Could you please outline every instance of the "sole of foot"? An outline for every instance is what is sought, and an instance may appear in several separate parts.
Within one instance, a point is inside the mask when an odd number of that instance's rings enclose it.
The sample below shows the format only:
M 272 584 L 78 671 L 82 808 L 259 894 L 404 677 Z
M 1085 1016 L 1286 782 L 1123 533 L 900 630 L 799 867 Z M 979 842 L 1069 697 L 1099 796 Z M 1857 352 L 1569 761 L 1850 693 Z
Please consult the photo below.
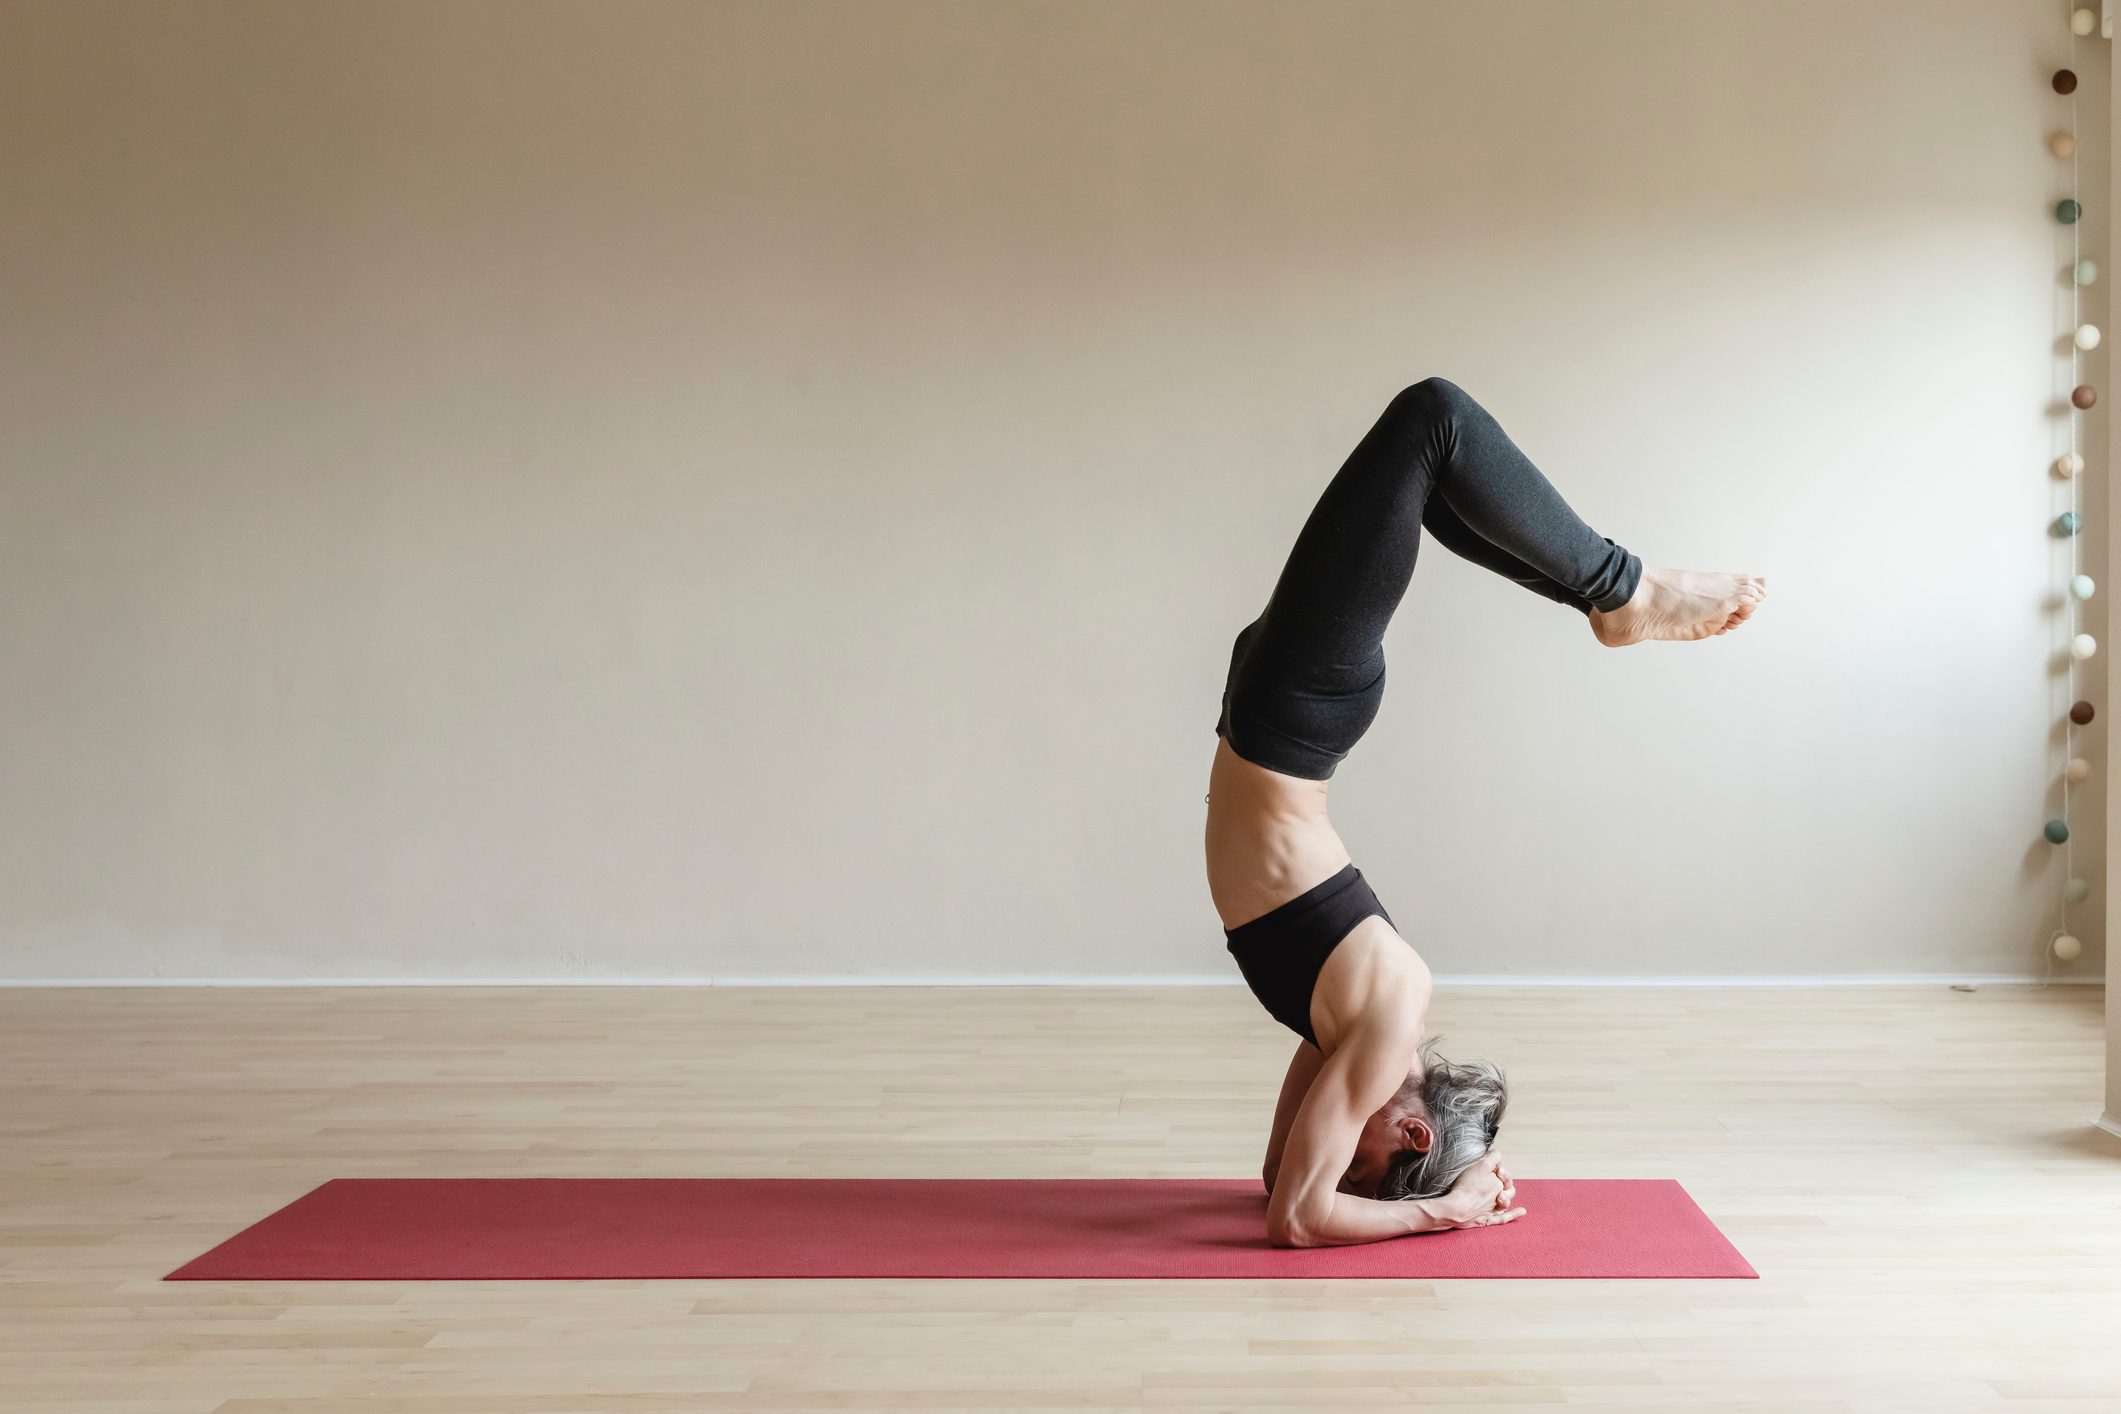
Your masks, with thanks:
M 1728 633 L 1749 619 L 1766 597 L 1766 579 L 1742 574 L 1680 570 L 1645 569 L 1637 589 L 1626 605 L 1611 611 L 1594 610 L 1590 616 L 1590 628 L 1599 642 L 1612 648 L 1653 641 L 1695 641 Z

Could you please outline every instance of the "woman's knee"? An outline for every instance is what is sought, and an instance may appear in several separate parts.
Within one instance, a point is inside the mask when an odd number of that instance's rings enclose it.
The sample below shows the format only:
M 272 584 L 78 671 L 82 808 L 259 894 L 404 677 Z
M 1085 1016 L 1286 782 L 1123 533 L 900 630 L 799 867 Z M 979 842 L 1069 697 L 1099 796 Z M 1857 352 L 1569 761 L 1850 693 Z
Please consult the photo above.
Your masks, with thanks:
M 1403 444 L 1417 446 L 1448 446 L 1454 430 L 1477 413 L 1477 405 L 1457 384 L 1440 377 L 1430 377 L 1406 386 L 1396 395 L 1380 420 L 1379 426 Z
M 1444 414 L 1453 414 L 1477 406 L 1470 397 L 1458 384 L 1439 376 L 1430 376 L 1406 387 L 1395 397 L 1394 404 Z

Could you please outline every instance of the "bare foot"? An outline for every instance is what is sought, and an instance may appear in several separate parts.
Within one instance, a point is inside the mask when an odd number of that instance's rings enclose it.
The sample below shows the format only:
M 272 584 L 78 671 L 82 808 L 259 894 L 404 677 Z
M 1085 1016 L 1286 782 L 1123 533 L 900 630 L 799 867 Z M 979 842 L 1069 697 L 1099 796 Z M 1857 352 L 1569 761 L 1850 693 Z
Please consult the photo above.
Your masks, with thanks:
M 1592 631 L 1603 645 L 1617 647 L 1655 640 L 1692 641 L 1729 632 L 1750 617 L 1766 594 L 1766 580 L 1748 575 L 1680 570 L 1645 569 L 1637 590 L 1625 606 L 1609 612 L 1593 610 L 1589 617 Z

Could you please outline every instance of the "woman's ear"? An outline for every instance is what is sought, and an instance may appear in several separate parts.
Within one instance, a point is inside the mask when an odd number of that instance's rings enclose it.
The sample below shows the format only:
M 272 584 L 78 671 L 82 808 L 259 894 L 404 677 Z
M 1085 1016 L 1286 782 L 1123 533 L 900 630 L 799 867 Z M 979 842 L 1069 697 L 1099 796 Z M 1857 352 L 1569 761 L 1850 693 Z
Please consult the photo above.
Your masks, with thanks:
M 1410 1114 L 1401 1117 L 1396 1125 L 1404 1147 L 1427 1153 L 1434 1141 L 1433 1132 L 1428 1124 L 1420 1117 Z

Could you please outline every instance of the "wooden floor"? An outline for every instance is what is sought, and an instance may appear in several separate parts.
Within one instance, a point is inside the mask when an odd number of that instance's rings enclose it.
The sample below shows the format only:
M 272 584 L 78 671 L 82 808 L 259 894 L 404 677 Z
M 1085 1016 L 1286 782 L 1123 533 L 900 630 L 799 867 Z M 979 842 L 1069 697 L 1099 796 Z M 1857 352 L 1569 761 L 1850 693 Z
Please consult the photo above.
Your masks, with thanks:
M 2121 1142 L 2093 1130 L 2101 1063 L 2095 989 L 1940 988 L 1455 990 L 1438 999 L 1448 1051 L 1491 1054 L 1512 1072 L 1503 1150 L 1522 1175 L 1678 1177 L 1762 1272 L 1760 1282 L 1180 1282 L 1072 1281 L 162 1284 L 160 1274 L 327 1178 L 354 1175 L 1253 1175 L 1287 1043 L 1241 989 L 504 989 L 0 991 L 0 1412 L 551 1414 L 711 1409 L 1317 1409 L 1376 1407 L 1649 1410 L 2121 1410 Z

